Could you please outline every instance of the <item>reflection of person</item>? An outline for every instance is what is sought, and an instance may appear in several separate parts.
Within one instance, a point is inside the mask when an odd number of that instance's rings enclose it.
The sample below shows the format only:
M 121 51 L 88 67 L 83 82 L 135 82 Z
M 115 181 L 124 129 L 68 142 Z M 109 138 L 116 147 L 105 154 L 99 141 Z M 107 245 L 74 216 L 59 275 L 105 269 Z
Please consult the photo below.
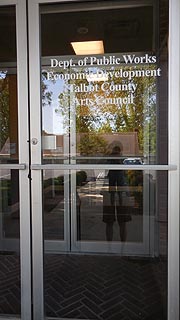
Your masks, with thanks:
M 113 224 L 117 217 L 118 225 L 119 223 L 120 237 L 121 241 L 126 241 L 127 234 L 126 223 L 126 222 L 131 220 L 131 217 L 124 212 L 123 213 L 122 202 L 122 192 L 120 189 L 121 186 L 125 185 L 125 181 L 124 172 L 123 170 L 109 170 L 108 176 L 109 180 L 109 185 L 110 203 L 103 206 L 103 220 L 106 224 L 106 238 L 108 241 L 112 241 L 113 235 Z M 119 147 L 121 146 L 115 146 L 112 151 L 111 156 L 111 158 L 109 162 L 111 164 L 122 164 L 122 159 L 121 161 L 120 157 L 122 153 L 122 148 Z
M 119 200 L 119 205 L 121 205 L 121 193 L 119 189 L 118 191 L 118 187 L 123 185 L 124 183 L 124 176 L 123 171 L 115 170 L 109 170 L 109 175 L 108 173 L 109 181 L 109 188 L 111 203 L 111 205 L 115 206 L 115 195 L 116 191 L 118 192 Z M 122 163 L 120 158 L 119 158 L 121 155 L 121 150 L 119 146 L 115 146 L 112 151 L 111 156 L 110 164 L 120 164 Z M 114 158 L 117 157 L 117 159 Z

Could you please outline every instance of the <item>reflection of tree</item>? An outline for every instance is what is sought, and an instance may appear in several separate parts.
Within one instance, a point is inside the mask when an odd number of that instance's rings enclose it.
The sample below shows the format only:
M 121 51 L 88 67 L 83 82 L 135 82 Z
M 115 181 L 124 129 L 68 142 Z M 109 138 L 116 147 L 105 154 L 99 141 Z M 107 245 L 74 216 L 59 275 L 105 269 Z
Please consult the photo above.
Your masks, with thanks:
M 94 132 L 93 134 L 87 134 L 89 133 L 82 134 L 81 139 L 80 137 L 80 142 L 77 146 L 79 152 L 83 155 L 88 155 L 86 156 L 93 155 L 101 154 L 103 155 L 107 153 L 108 149 L 108 144 L 106 140 L 101 136 Z
M 0 75 L 0 128 L 1 132 L 0 139 L 0 146 L 1 150 L 4 145 L 9 136 L 9 89 L 8 78 L 6 72 L 2 72 L 1 70 Z
M 130 104 L 124 105 L 120 108 L 117 108 L 115 118 L 115 128 L 116 132 L 130 132 L 135 131 L 138 133 L 138 137 L 140 150 L 144 151 L 145 143 L 145 136 L 146 138 L 146 142 L 151 148 L 151 152 L 155 153 L 156 149 L 156 81 L 154 77 L 138 77 L 133 79 L 133 83 L 137 86 L 137 88 L 134 94 L 134 104 Z M 150 65 L 147 67 L 143 66 L 143 69 L 151 69 Z
M 58 112 L 63 115 L 64 119 L 67 119 L 67 127 L 69 127 L 69 108 L 74 109 L 74 113 L 76 114 L 76 129 L 77 133 L 94 133 L 94 142 L 97 146 L 100 141 L 98 137 L 98 133 L 108 133 L 131 132 L 136 131 L 138 135 L 139 147 L 142 153 L 146 153 L 156 154 L 156 80 L 154 76 L 146 77 L 135 77 L 130 80 L 123 78 L 116 78 L 113 76 L 109 76 L 108 83 L 117 84 L 121 85 L 130 83 L 136 85 L 137 88 L 133 94 L 133 103 L 116 103 L 114 99 L 125 98 L 132 93 L 129 91 L 111 91 L 108 87 L 106 91 L 102 91 L 101 84 L 104 82 L 98 81 L 92 81 L 91 85 L 98 85 L 98 90 L 86 92 L 73 92 L 70 90 L 70 86 L 83 84 L 88 85 L 89 83 L 86 79 L 82 80 L 64 80 L 64 92 L 59 95 L 59 105 Z M 154 65 L 150 66 L 138 66 L 138 70 L 155 69 Z M 79 144 L 79 148 L 84 150 L 87 149 L 87 155 L 89 152 L 89 145 L 87 144 L 83 146 Z M 126 66 L 122 69 L 128 71 L 136 69 L 136 66 Z M 106 67 L 106 71 L 116 71 L 116 67 Z M 81 69 L 81 72 L 87 73 L 88 68 Z M 70 71 L 74 73 L 78 70 L 77 69 L 77 68 Z M 84 143 L 84 137 L 81 143 Z
M 42 72 L 41 79 L 41 86 L 42 102 L 42 106 L 49 105 L 51 104 L 52 100 L 52 92 L 48 90 L 48 86 L 46 81 L 47 79 L 47 74 L 46 72 Z

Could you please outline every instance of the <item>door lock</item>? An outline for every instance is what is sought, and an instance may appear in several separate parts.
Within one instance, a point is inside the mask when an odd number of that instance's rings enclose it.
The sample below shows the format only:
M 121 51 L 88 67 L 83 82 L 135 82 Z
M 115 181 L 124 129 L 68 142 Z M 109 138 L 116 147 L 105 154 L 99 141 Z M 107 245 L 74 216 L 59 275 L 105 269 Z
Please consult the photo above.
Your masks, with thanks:
M 32 138 L 31 141 L 32 145 L 37 145 L 38 141 L 38 139 L 36 138 Z

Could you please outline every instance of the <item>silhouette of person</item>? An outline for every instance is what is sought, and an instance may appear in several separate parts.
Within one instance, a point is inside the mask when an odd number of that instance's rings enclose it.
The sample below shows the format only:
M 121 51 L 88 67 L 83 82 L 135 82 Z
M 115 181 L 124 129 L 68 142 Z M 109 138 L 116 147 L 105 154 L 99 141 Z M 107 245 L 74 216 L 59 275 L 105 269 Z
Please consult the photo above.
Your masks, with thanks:
M 126 212 L 123 212 L 122 201 L 122 195 L 121 186 L 125 185 L 125 174 L 123 170 L 109 170 L 108 176 L 109 180 L 110 203 L 103 206 L 103 220 L 106 224 L 106 237 L 107 241 L 112 241 L 113 237 L 113 225 L 116 220 L 116 216 L 119 225 L 120 237 L 121 241 L 126 241 L 127 234 L 126 223 L 127 222 L 131 220 L 131 216 L 129 214 L 128 216 Z M 122 160 L 121 157 L 122 153 L 122 149 L 123 148 L 118 145 L 113 147 L 109 164 L 122 164 Z M 106 196 L 108 195 L 103 195 Z
M 115 195 L 117 191 L 119 198 L 119 205 L 121 205 L 121 193 L 119 187 L 123 185 L 124 185 L 124 175 L 123 171 L 119 170 L 109 170 L 108 176 L 109 180 L 109 188 L 111 204 L 113 207 L 115 204 Z M 115 146 L 112 151 L 111 156 L 112 157 L 109 162 L 111 164 L 122 164 L 122 160 L 119 158 L 121 155 L 121 150 L 119 146 Z M 117 160 L 116 158 L 117 156 Z

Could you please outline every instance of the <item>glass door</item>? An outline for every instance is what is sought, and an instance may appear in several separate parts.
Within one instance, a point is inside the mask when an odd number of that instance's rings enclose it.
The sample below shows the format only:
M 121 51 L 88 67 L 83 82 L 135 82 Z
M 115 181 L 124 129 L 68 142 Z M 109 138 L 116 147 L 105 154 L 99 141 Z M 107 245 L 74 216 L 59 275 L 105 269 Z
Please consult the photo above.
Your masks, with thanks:
M 168 40 L 169 28 L 169 2 L 160 1 L 158 6 L 156 1 L 133 2 L 83 2 L 59 3 L 59 1 L 29 1 L 30 99 L 31 113 L 32 209 L 33 283 L 34 313 L 35 319 L 44 318 L 44 307 L 47 316 L 57 318 L 92 319 L 119 319 L 119 317 L 165 319 L 178 318 L 178 302 L 172 299 L 178 292 L 178 286 L 172 287 L 171 283 L 175 283 L 172 278 L 173 271 L 178 277 L 177 250 L 171 252 L 174 243 L 171 238 L 173 226 L 178 225 L 178 210 L 173 211 L 171 186 L 173 179 L 177 186 L 176 166 L 177 161 L 173 162 L 173 156 L 177 150 L 171 149 L 173 145 L 169 133 L 172 128 L 172 102 L 168 100 L 168 88 L 169 76 L 172 82 L 169 64 Z M 133 286 L 140 287 L 148 303 L 138 304 L 143 299 L 141 295 L 137 297 Z M 150 290 L 144 279 L 148 282 L 151 277 L 154 290 L 150 299 Z M 135 284 L 134 278 L 135 272 L 141 275 Z M 122 278 L 128 280 L 124 288 L 122 285 Z M 174 257 L 177 263 L 175 269 L 173 262 Z M 111 295 L 106 294 L 111 286 Z M 169 287 L 165 285 L 171 279 Z
M 94 24 L 100 9 L 95 10 L 92 5 L 84 11 L 89 23 L 78 22 L 83 9 L 57 8 L 48 12 L 48 7 L 41 8 L 41 39 L 42 101 L 42 133 L 43 163 L 48 164 L 51 169 L 43 172 L 44 186 L 44 235 L 48 247 L 54 249 L 55 242 L 48 242 L 60 240 L 55 249 L 88 252 L 114 252 L 133 255 L 138 254 L 155 255 L 155 244 L 154 235 L 156 209 L 156 195 L 158 182 L 156 171 L 148 170 L 147 165 L 160 163 L 160 157 L 167 163 L 167 150 L 159 150 L 158 131 L 161 119 L 158 115 L 161 111 L 159 100 L 160 92 L 159 87 L 162 74 L 158 59 L 155 53 L 158 49 L 158 29 L 157 8 L 152 5 L 139 8 L 135 7 L 128 8 L 112 8 L 109 12 L 106 8 L 102 10 L 103 18 L 98 22 L 100 31 L 94 30 Z M 146 37 L 137 30 L 133 38 L 140 37 L 131 54 L 130 41 L 122 45 L 116 40 L 119 24 L 123 23 L 122 15 L 134 17 L 129 23 L 125 20 L 121 32 L 130 37 L 131 30 L 139 24 L 144 24 L 146 19 Z M 67 29 L 66 38 L 60 36 L 60 41 L 63 45 L 58 45 L 55 39 L 51 40 L 50 49 L 46 39 L 47 33 L 52 34 L 53 22 L 54 17 L 59 29 Z M 79 169 L 68 173 L 55 171 L 52 165 L 65 164 L 78 165 Z M 122 165 L 119 172 L 114 165 Z M 142 170 L 134 170 L 136 166 L 141 166 Z M 76 49 L 78 45 L 84 45 L 84 48 Z M 68 20 L 72 20 L 71 24 L 66 25 Z M 89 41 L 93 39 L 103 39 L 96 41 Z M 140 18 L 142 10 L 144 18 Z M 110 164 L 113 170 L 108 170 Z M 116 15 L 112 21 L 112 14 Z M 129 165 L 134 167 L 129 170 Z
M 101 27 L 99 33 L 92 28 L 100 9 L 87 8 L 85 12 L 87 19 L 85 26 L 78 27 L 79 9 L 71 11 L 55 8 L 53 13 L 48 13 L 48 7 L 41 8 L 42 52 L 41 68 L 42 72 L 42 135 L 43 163 L 49 165 L 49 169 L 45 170 L 43 174 L 44 194 L 44 222 L 45 240 L 60 240 L 55 249 L 64 250 L 99 252 L 115 252 L 123 254 L 155 254 L 154 239 L 149 230 L 154 230 L 156 199 L 156 172 L 144 170 L 145 166 L 157 163 L 158 159 L 157 153 L 158 145 L 157 135 L 158 121 L 158 89 L 161 73 L 156 56 L 145 53 L 156 47 L 157 37 L 157 28 L 153 6 L 132 9 L 112 8 L 110 12 L 106 9 L 102 10 L 103 18 L 99 23 Z M 119 21 L 123 15 L 134 16 L 137 20 L 142 11 L 148 16 L 146 40 L 142 49 L 142 43 L 137 43 L 133 50 L 137 53 L 129 54 L 129 43 L 123 49 L 120 43 L 115 41 Z M 67 39 L 60 38 L 63 47 L 51 49 L 47 48 L 46 36 L 51 34 L 53 26 L 52 21 L 56 17 L 59 29 L 67 29 L 67 20 L 71 19 L 72 23 L 68 25 Z M 66 173 L 53 169 L 53 165 L 64 164 L 78 165 L 78 169 Z M 76 45 L 85 45 L 84 51 L 76 52 Z M 137 170 L 129 170 L 129 165 L 140 166 Z M 148 40 L 149 28 L 153 34 L 153 38 Z M 85 40 L 68 43 L 68 39 L 74 39 Z M 122 165 L 119 172 L 114 165 Z M 100 38 L 104 40 L 95 41 L 84 41 Z M 74 25 L 78 26 L 74 36 Z M 51 48 L 56 44 L 54 39 Z M 111 164 L 112 170 L 107 170 Z M 106 37 L 103 35 L 107 28 Z M 48 248 L 52 244 L 48 241 Z M 143 40 L 146 35 L 141 35 Z M 114 16 L 113 21 L 110 14 Z

